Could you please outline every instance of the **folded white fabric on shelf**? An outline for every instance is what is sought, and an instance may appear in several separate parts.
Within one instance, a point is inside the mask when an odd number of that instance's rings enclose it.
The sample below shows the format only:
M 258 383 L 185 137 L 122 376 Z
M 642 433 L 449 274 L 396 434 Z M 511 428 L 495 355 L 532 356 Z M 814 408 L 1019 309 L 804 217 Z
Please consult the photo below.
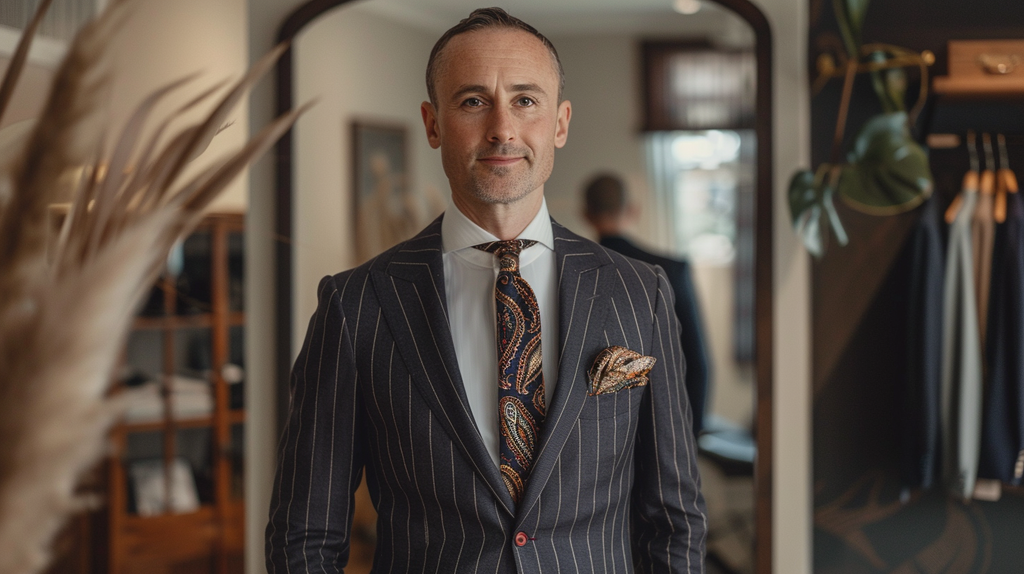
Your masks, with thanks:
M 174 375 L 168 382 L 171 391 L 169 399 L 172 416 L 175 420 L 206 417 L 211 415 L 213 411 L 212 385 L 206 380 Z M 127 405 L 124 418 L 125 422 L 152 422 L 164 420 L 164 407 L 160 382 L 150 381 L 141 385 L 128 388 L 123 392 Z

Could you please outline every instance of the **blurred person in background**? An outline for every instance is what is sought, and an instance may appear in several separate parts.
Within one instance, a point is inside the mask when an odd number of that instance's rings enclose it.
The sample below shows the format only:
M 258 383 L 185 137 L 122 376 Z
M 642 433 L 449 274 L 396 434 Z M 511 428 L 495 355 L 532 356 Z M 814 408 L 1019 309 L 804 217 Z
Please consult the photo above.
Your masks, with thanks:
M 591 177 L 584 189 L 584 217 L 597 232 L 600 245 L 637 260 L 661 267 L 665 272 L 673 289 L 674 297 L 674 309 L 682 327 L 680 339 L 686 366 L 685 382 L 693 417 L 693 430 L 695 437 L 703 430 L 708 391 L 709 369 L 702 318 L 697 301 L 689 263 L 684 260 L 675 259 L 649 252 L 639 247 L 624 236 L 639 216 L 639 208 L 630 201 L 622 178 L 612 173 L 602 173 Z

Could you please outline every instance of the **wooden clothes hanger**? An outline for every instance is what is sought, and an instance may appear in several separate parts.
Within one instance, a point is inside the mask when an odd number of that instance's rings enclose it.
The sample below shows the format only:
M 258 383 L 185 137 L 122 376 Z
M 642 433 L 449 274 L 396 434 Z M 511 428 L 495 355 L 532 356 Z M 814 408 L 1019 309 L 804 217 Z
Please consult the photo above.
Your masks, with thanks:
M 1019 189 L 1017 180 L 1014 172 L 1010 169 L 1005 137 L 1003 134 L 998 134 L 997 139 L 999 147 L 999 160 L 1000 168 L 996 175 L 996 195 L 994 211 L 994 216 L 997 223 L 1004 223 L 1006 216 L 1006 209 L 1007 193 L 1017 193 Z
M 985 153 L 985 163 L 986 169 L 981 173 L 979 191 L 983 195 L 993 195 L 995 191 L 995 161 L 990 133 L 983 133 L 983 146 Z
M 970 169 L 964 176 L 961 188 L 961 192 L 957 194 L 945 212 L 945 220 L 947 224 L 952 224 L 956 217 L 963 202 L 963 195 L 966 193 L 975 193 L 979 188 L 979 160 L 977 150 L 976 134 L 973 130 L 969 130 L 967 135 L 968 145 L 967 144 L 970 160 Z

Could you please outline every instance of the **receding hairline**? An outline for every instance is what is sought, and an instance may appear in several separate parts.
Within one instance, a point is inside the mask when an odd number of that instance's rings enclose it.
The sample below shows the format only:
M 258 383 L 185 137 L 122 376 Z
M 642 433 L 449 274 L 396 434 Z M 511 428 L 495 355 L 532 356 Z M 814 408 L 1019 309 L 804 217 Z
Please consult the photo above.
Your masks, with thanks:
M 454 38 L 482 31 L 496 31 L 523 32 L 533 37 L 545 47 L 552 61 L 552 68 L 556 77 L 558 102 L 562 102 L 565 80 L 564 71 L 556 49 L 549 39 L 527 23 L 510 15 L 500 8 L 476 9 L 469 16 L 444 33 L 435 44 L 428 59 L 426 74 L 426 81 L 430 102 L 437 106 L 436 80 L 447 67 L 450 61 L 448 46 Z
M 451 42 L 460 36 L 469 36 L 476 33 L 493 31 L 514 33 L 521 32 L 533 37 L 528 32 L 516 28 L 506 27 L 491 27 L 467 31 L 451 38 L 440 50 L 435 56 L 432 80 L 428 88 L 428 94 L 433 105 L 438 105 L 436 89 L 437 81 L 445 72 L 451 60 L 450 52 Z M 560 63 L 556 54 L 538 39 L 534 38 L 544 48 L 551 60 L 551 70 L 554 74 L 557 87 L 557 93 L 558 103 L 562 101 L 563 84 Z

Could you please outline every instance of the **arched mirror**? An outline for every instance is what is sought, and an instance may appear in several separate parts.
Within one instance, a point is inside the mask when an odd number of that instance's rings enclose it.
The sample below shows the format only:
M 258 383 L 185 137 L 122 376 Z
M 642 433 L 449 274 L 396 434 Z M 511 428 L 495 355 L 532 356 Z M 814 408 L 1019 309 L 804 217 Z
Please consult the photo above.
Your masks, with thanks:
M 596 237 L 582 216 L 582 188 L 595 173 L 613 172 L 621 176 L 640 215 L 629 235 L 648 248 L 689 262 L 708 360 L 708 397 L 699 460 L 709 512 L 708 572 L 767 573 L 771 571 L 772 227 L 771 38 L 766 18 L 749 0 L 632 0 L 544 0 L 505 7 L 536 27 L 557 46 L 567 79 L 565 95 L 574 105 L 568 145 L 557 152 L 554 172 L 544 189 L 552 217 L 582 236 Z M 282 412 L 287 408 L 288 373 L 316 304 L 317 280 L 352 266 L 419 231 L 447 206 L 449 190 L 438 152 L 428 147 L 418 109 L 426 97 L 423 77 L 428 54 L 439 35 L 478 6 L 466 0 L 313 0 L 292 13 L 278 36 L 293 43 L 278 68 L 278 109 L 316 98 L 320 101 L 277 146 L 277 234 L 283 238 L 277 255 L 279 402 Z M 372 544 L 374 517 L 368 502 L 358 510 L 350 571 L 359 573 L 360 561 L 373 556 L 355 544 Z

